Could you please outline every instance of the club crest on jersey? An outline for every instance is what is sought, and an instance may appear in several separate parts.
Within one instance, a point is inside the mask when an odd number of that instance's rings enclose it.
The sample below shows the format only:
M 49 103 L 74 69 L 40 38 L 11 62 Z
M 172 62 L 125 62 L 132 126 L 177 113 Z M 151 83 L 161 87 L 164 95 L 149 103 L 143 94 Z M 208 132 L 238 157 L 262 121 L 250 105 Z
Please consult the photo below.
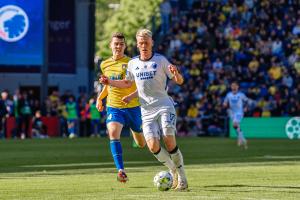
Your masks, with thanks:
M 122 68 L 123 70 L 126 69 L 127 65 L 128 64 L 122 64 Z
M 154 63 L 150 66 L 154 69 L 158 68 L 157 67 L 157 64 L 155 63 Z

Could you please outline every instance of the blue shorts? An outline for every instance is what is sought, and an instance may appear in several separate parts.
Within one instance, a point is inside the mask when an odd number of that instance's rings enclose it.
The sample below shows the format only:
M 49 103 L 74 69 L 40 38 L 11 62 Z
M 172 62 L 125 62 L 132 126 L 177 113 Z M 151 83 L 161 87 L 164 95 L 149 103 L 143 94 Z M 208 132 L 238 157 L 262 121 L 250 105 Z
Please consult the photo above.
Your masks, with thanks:
M 124 127 L 127 126 L 133 131 L 136 132 L 142 132 L 142 125 L 141 110 L 139 106 L 138 107 L 128 108 L 119 108 L 107 107 L 107 115 L 106 124 L 108 124 L 110 122 L 118 122 L 122 124 L 123 124 Z

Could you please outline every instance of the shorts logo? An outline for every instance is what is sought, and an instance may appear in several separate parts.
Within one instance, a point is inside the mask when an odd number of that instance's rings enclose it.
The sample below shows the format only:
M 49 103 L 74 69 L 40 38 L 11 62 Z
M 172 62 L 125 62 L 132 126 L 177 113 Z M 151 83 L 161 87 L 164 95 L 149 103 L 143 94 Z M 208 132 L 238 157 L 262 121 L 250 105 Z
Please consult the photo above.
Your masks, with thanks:
M 5 41 L 8 42 L 16 42 L 20 40 L 27 34 L 29 26 L 29 20 L 27 15 L 22 8 L 19 7 L 14 5 L 7 5 L 0 8 L 0 38 Z
M 111 120 L 112 118 L 112 114 L 109 114 L 107 117 L 108 120 Z

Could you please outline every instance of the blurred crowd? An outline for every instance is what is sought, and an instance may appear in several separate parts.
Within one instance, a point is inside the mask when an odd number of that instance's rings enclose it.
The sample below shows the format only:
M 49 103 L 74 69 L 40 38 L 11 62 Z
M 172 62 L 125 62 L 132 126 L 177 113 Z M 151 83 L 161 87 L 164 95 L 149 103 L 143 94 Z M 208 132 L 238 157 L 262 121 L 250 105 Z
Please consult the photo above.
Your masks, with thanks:
M 225 128 L 224 123 L 226 112 L 222 107 L 222 102 L 229 87 L 230 81 L 235 80 L 239 82 L 241 90 L 256 103 L 250 107 L 245 116 L 261 117 L 280 116 L 300 116 L 300 2 L 296 0 L 280 0 L 276 1 L 260 0 L 189 0 L 185 1 L 165 0 L 162 4 L 168 4 L 170 8 L 168 24 L 162 19 L 161 39 L 157 51 L 168 56 L 171 62 L 179 66 L 181 71 L 184 75 L 186 82 L 182 87 L 172 85 L 168 88 L 178 105 L 179 125 L 185 135 L 196 129 L 204 129 L 213 129 L 212 133 L 219 132 Z M 202 122 L 194 119 L 201 118 Z
M 94 137 L 99 137 L 106 134 L 105 130 L 105 112 L 99 113 L 96 107 L 96 95 L 88 96 L 82 92 L 77 99 L 69 90 L 62 94 L 55 90 L 49 95 L 43 103 L 40 103 L 38 97 L 33 90 L 25 91 L 20 92 L 16 90 L 15 94 L 10 94 L 7 90 L 1 92 L 0 107 L 0 117 L 1 121 L 0 126 L 0 137 L 4 137 L 6 119 L 13 116 L 15 120 L 15 126 L 10 134 L 12 137 L 21 138 L 28 138 L 32 137 L 43 138 L 47 138 L 47 128 L 43 122 L 42 117 L 57 117 L 59 122 L 59 136 L 72 138 L 89 136 Z
M 222 108 L 222 103 L 231 81 L 238 80 L 241 90 L 256 103 L 250 106 L 245 116 L 259 117 L 300 116 L 300 2 L 296 0 L 280 0 L 276 1 L 258 0 L 164 0 L 161 5 L 162 24 L 158 39 L 156 39 L 157 51 L 167 56 L 172 63 L 178 65 L 185 78 L 186 82 L 183 86 L 169 85 L 169 93 L 177 103 L 178 123 L 178 134 L 182 136 L 191 135 L 221 135 L 227 132 L 228 119 L 226 110 Z M 11 94 L 4 90 L 1 95 L 0 114 L 2 121 L 0 125 L 0 135 L 3 134 L 3 119 L 8 116 L 16 117 L 15 137 L 29 137 L 28 128 L 29 121 L 33 120 L 33 130 L 38 129 L 34 134 L 41 138 L 47 131 L 39 118 L 43 116 L 58 116 L 60 125 L 60 135 L 72 137 L 81 136 L 98 136 L 105 133 L 105 112 L 98 114 L 95 105 L 96 95 L 81 94 L 76 98 L 69 91 L 62 94 L 54 90 L 44 102 L 40 103 L 33 91 Z

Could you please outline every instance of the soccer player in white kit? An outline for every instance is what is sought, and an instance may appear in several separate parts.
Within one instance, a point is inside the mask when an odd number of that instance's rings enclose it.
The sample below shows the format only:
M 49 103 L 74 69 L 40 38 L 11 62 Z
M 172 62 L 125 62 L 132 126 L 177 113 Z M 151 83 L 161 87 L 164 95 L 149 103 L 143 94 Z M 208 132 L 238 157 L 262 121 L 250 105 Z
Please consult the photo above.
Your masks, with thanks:
M 241 120 L 243 119 L 244 113 L 244 109 L 246 109 L 245 105 L 246 103 L 246 105 L 250 103 L 250 99 L 247 98 L 245 94 L 239 91 L 239 86 L 237 82 L 232 82 L 231 85 L 231 92 L 228 92 L 223 103 L 224 107 L 228 109 L 228 113 L 233 123 L 233 128 L 236 130 L 238 138 L 238 146 L 242 146 L 246 149 L 248 148 L 247 143 L 247 141 L 241 129 L 240 124 Z
M 125 80 L 111 80 L 104 76 L 99 79 L 101 83 L 120 88 L 129 87 L 134 81 L 136 84 L 139 98 L 141 105 L 143 127 L 143 131 L 148 148 L 161 163 L 168 167 L 173 177 L 173 183 L 172 188 L 178 191 L 187 190 L 188 186 L 187 179 L 185 174 L 183 158 L 182 154 L 177 145 L 175 136 L 176 132 L 176 113 L 173 100 L 167 95 L 167 80 L 171 79 L 176 83 L 180 85 L 184 82 L 182 75 L 178 72 L 177 67 L 169 63 L 169 62 L 164 56 L 152 52 L 153 43 L 152 36 L 152 32 L 146 29 L 141 29 L 136 33 L 137 45 L 140 52 L 140 56 L 133 58 L 128 64 L 127 74 Z M 160 142 L 160 137 L 162 137 L 166 148 L 161 147 Z

